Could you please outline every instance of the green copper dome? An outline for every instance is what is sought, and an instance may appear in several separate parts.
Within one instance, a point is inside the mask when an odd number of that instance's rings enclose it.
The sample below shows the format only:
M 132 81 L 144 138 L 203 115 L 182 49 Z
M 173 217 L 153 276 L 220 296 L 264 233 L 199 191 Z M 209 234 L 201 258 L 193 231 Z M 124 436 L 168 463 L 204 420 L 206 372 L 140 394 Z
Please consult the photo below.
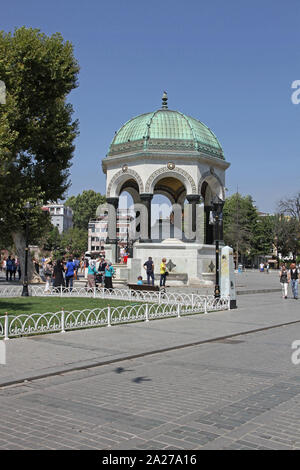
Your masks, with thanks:
M 149 151 L 153 150 L 188 151 L 197 151 L 207 153 L 215 157 L 224 158 L 222 147 L 213 132 L 203 123 L 191 117 L 176 111 L 167 109 L 166 102 L 167 98 L 163 99 L 163 107 L 155 112 L 143 114 L 133 118 L 123 125 L 120 130 L 116 133 L 109 150 L 108 156 L 114 156 L 120 154 L 138 150 Z

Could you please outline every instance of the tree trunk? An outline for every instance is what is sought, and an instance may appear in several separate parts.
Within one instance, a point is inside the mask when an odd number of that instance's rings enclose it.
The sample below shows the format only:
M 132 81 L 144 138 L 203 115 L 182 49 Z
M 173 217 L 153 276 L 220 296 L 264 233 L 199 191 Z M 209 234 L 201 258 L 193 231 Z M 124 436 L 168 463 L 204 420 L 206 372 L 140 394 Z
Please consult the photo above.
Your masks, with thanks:
M 25 281 L 24 280 L 25 268 L 25 261 L 26 243 L 25 234 L 22 232 L 12 232 L 12 236 L 16 250 L 17 256 L 20 262 L 21 270 L 21 282 Z M 41 278 L 37 273 L 34 266 L 29 249 L 28 251 L 28 267 L 27 271 L 28 275 L 28 283 L 36 283 L 41 282 Z

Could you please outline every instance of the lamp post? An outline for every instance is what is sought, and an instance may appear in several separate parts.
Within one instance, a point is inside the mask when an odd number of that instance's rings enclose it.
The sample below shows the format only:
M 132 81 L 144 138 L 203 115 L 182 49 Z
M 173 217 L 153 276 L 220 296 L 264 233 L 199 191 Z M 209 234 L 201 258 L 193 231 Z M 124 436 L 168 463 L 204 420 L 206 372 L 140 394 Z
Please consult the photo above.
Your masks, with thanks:
M 24 207 L 25 209 L 25 216 L 26 220 L 25 233 L 26 244 L 25 251 L 25 266 L 23 284 L 22 296 L 29 296 L 28 285 L 28 254 L 29 234 L 29 210 L 31 206 L 29 202 L 27 202 Z
M 216 198 L 212 203 L 215 229 L 215 243 L 216 251 L 215 249 L 216 259 L 215 258 L 216 266 L 216 271 L 215 288 L 214 292 L 215 298 L 220 298 L 220 229 L 222 222 L 222 213 L 224 202 L 217 195 Z

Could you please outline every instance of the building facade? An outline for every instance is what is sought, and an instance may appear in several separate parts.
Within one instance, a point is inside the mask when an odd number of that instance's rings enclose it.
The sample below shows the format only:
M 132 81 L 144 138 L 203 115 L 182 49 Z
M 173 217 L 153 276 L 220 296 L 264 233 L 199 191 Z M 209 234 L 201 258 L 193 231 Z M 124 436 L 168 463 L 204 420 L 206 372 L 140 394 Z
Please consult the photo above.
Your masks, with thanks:
M 59 233 L 63 233 L 73 227 L 73 212 L 71 208 L 62 204 L 48 204 L 41 209 L 49 211 L 51 219 L 51 223 L 59 229 Z

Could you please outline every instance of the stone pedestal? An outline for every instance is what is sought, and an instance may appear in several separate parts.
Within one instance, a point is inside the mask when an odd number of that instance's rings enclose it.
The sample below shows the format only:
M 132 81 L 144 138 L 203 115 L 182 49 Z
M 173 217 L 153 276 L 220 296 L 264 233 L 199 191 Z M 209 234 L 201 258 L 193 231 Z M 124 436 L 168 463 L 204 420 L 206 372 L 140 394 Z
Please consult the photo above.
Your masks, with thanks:
M 145 280 L 145 271 L 143 267 L 144 262 L 151 256 L 154 263 L 154 272 L 157 281 L 159 278 L 160 264 L 163 257 L 167 258 L 167 266 L 170 261 L 175 266 L 169 270 L 170 273 L 180 275 L 173 281 L 177 284 L 198 286 L 200 287 L 213 285 L 213 280 L 207 278 L 206 273 L 211 274 L 214 278 L 213 270 L 215 267 L 215 249 L 214 245 L 205 245 L 196 242 L 192 243 L 188 243 L 177 239 L 167 239 L 160 243 L 135 243 L 133 256 L 134 260 L 140 260 L 135 267 L 135 277 L 142 275 Z M 172 285 L 171 277 L 167 284 Z

